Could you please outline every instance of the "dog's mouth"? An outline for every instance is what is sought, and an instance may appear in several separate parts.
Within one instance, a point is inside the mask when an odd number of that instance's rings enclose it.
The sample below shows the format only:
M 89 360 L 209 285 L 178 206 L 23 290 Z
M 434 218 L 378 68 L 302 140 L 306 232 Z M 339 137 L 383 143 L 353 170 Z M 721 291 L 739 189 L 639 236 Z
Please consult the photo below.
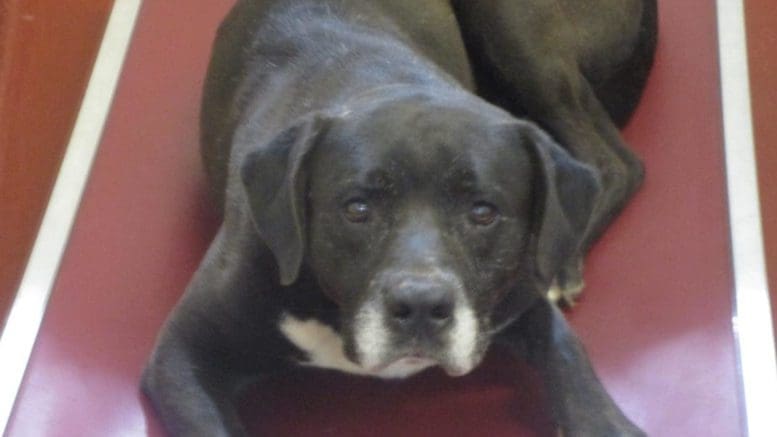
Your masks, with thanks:
M 440 361 L 431 354 L 418 349 L 409 351 L 398 353 L 384 359 L 381 363 L 371 366 L 369 370 L 373 373 L 380 374 L 392 369 L 395 370 L 401 368 L 414 368 L 419 369 L 438 365 Z
M 406 354 L 402 354 L 389 359 L 382 363 L 369 369 L 370 373 L 385 378 L 403 378 L 432 367 L 438 366 L 447 374 L 452 377 L 457 377 L 462 376 L 468 373 L 473 369 L 469 366 L 465 367 L 451 362 L 445 359 L 436 357 L 430 354 L 419 351 L 415 351 Z
M 430 367 L 438 366 L 449 375 L 455 377 L 467 374 L 479 363 L 484 347 L 479 321 L 474 317 L 474 310 L 461 304 L 454 312 L 453 320 L 450 326 L 436 332 L 410 332 L 398 329 L 386 321 L 386 313 L 379 307 L 366 307 L 356 317 L 354 325 L 356 327 L 353 338 L 352 359 L 357 362 L 369 373 L 383 378 L 402 378 L 412 375 Z
M 439 364 L 437 360 L 423 355 L 408 355 L 406 356 L 402 356 L 390 361 L 379 367 L 379 370 L 384 370 L 393 367 L 409 367 L 422 368 L 434 366 Z

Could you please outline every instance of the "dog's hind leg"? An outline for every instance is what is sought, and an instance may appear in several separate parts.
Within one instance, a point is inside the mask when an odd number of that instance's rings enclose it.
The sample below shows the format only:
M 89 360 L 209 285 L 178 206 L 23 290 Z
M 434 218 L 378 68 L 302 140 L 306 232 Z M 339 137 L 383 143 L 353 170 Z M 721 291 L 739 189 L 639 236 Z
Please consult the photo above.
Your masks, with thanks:
M 496 0 L 484 2 L 458 0 L 454 4 L 482 94 L 520 116 L 525 116 L 538 123 L 576 158 L 596 168 L 600 174 L 603 191 L 594 208 L 591 221 L 581 244 L 578 255 L 566 261 L 556 277 L 556 298 L 571 303 L 582 288 L 582 256 L 623 208 L 643 181 L 643 167 L 640 160 L 626 145 L 606 108 L 597 96 L 595 87 L 584 70 L 596 71 L 596 65 L 580 62 L 581 51 L 593 53 L 595 37 L 579 38 L 579 23 L 571 23 L 563 2 L 556 0 Z M 601 67 L 613 72 L 599 71 L 598 78 L 616 75 L 618 70 L 631 56 L 623 56 L 623 62 Z M 634 51 L 639 46 L 640 29 L 636 28 L 628 42 Z M 586 39 L 585 50 L 581 49 L 581 39 Z

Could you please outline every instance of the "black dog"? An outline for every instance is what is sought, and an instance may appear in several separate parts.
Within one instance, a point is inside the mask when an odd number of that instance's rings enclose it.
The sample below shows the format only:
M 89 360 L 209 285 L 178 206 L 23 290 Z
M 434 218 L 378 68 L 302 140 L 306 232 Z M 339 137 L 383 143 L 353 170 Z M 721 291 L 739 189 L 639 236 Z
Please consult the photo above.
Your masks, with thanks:
M 656 0 L 240 0 L 219 30 L 205 89 L 202 117 L 203 157 L 224 214 L 223 223 L 190 286 L 165 325 L 143 377 L 143 386 L 171 433 L 186 436 L 240 435 L 244 433 L 231 402 L 236 390 L 248 381 L 295 365 L 316 366 L 381 377 L 404 377 L 434 365 L 457 377 L 476 367 L 491 343 L 502 343 L 537 367 L 544 378 L 554 417 L 565 436 L 642 435 L 611 400 L 597 379 L 580 344 L 546 294 L 571 301 L 582 286 L 582 255 L 635 191 L 642 179 L 642 166 L 624 144 L 615 125 L 625 122 L 636 104 L 652 60 L 656 30 Z

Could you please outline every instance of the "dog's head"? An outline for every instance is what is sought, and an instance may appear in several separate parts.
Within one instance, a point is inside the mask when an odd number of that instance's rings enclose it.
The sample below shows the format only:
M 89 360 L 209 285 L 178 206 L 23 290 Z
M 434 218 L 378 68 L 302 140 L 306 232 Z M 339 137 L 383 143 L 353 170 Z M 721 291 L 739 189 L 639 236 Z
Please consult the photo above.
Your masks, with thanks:
M 292 125 L 272 141 L 249 154 L 242 167 L 242 177 L 257 230 L 277 259 L 281 284 L 292 285 L 302 267 L 311 269 L 325 292 L 341 308 L 341 326 L 348 357 L 365 368 L 376 371 L 399 362 L 437 364 L 453 375 L 468 373 L 481 359 L 493 334 L 544 293 L 562 261 L 577 248 L 598 192 L 597 177 L 590 168 L 577 162 L 533 124 L 512 118 L 480 100 L 445 99 L 418 94 L 373 100 L 342 115 L 313 113 Z

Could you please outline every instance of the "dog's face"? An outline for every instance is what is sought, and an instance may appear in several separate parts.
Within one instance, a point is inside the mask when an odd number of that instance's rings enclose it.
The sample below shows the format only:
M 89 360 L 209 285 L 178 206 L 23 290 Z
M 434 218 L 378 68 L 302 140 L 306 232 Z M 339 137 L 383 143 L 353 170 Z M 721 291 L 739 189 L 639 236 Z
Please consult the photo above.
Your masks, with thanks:
M 324 291 L 341 307 L 341 325 L 347 357 L 375 374 L 393 365 L 421 366 L 439 365 L 452 375 L 466 374 L 480 362 L 494 331 L 539 296 L 560 259 L 575 248 L 575 239 L 585 225 L 597 184 L 588 170 L 573 161 L 534 126 L 514 120 L 484 104 L 475 107 L 418 95 L 376 102 L 348 115 L 305 121 L 279 145 L 286 148 L 280 186 L 259 194 L 253 175 L 270 170 L 266 151 L 248 160 L 242 171 L 249 196 L 272 198 L 253 208 L 258 229 L 278 258 L 282 281 L 290 283 L 302 263 L 312 270 Z M 559 159 L 564 160 L 573 185 L 567 184 L 567 206 L 558 197 Z M 265 216 L 279 202 L 288 207 L 270 213 L 285 220 Z M 564 218 L 572 212 L 585 216 L 571 223 Z M 288 245 L 300 245 L 290 253 Z
M 513 282 L 523 276 L 529 236 L 533 173 L 529 154 L 523 147 L 516 147 L 514 128 L 463 108 L 437 106 L 420 97 L 386 104 L 332 124 L 312 154 L 309 166 L 309 262 L 325 290 L 342 306 L 347 353 L 367 368 L 378 368 L 405 358 L 440 363 L 450 374 L 465 374 L 479 361 L 487 343 L 492 309 Z

